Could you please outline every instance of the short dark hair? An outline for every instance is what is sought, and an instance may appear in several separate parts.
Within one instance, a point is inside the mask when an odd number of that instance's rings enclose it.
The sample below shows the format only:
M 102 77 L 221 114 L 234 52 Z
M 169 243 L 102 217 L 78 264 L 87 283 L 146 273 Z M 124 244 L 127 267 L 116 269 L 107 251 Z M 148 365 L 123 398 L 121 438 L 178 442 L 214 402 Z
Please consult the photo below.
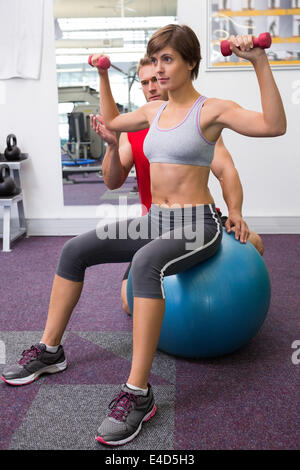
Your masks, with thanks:
M 176 50 L 187 63 L 191 64 L 195 62 L 196 64 L 191 72 L 191 79 L 195 80 L 198 75 L 200 62 L 202 58 L 201 55 L 201 50 L 199 41 L 196 35 L 192 29 L 186 25 L 170 24 L 161 28 L 154 33 L 150 39 L 147 46 L 147 56 L 151 57 L 154 54 L 158 52 L 167 46 L 169 46 Z

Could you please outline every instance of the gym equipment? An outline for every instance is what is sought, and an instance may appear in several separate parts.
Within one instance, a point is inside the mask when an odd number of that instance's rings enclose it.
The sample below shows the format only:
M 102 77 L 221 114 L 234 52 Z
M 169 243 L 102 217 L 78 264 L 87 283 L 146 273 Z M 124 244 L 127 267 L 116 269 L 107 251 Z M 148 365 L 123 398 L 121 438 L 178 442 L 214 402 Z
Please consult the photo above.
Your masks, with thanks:
M 164 277 L 165 303 L 165 313 L 158 345 L 159 349 L 169 354 L 181 357 L 194 358 L 203 358 L 216 357 L 232 353 L 245 345 L 257 334 L 265 319 L 269 308 L 271 293 L 271 289 L 269 275 L 262 257 L 250 242 L 243 244 L 236 240 L 234 233 L 229 234 L 223 229 L 223 238 L 220 247 L 214 256 L 192 268 L 178 274 Z M 127 298 L 130 311 L 133 313 L 133 301 L 132 278 L 130 270 L 127 285 Z
M 15 135 L 13 134 L 9 134 L 6 139 L 7 147 L 4 152 L 4 155 L 7 161 L 16 161 L 20 160 L 21 152 L 19 148 L 17 146 L 17 140 Z
M 111 63 L 108 57 L 104 56 L 98 59 L 98 62 L 97 67 L 106 70 L 111 67 Z M 88 59 L 88 61 L 89 65 L 93 66 L 92 63 L 92 59 L 93 55 L 90 55 Z
M 86 122 L 83 112 L 73 112 L 67 114 L 69 127 L 69 138 L 68 142 L 69 150 L 74 157 L 78 159 L 83 155 L 84 159 L 91 158 L 88 151 L 91 143 L 88 131 L 90 126 Z M 75 147 L 75 149 L 71 151 L 71 147 Z
M 0 167 L 0 197 L 10 197 L 16 194 L 17 190 L 15 182 L 11 177 L 10 174 L 10 169 L 8 165 L 6 164 L 1 164 Z
M 89 123 L 90 116 L 85 116 L 83 112 L 73 112 L 68 114 L 69 132 L 69 139 L 64 146 L 61 146 L 62 160 L 63 182 L 65 183 L 75 183 L 75 180 L 72 180 L 68 177 L 72 174 L 82 173 L 80 174 L 95 173 L 102 174 L 102 162 L 104 154 L 104 144 L 101 138 L 97 146 L 101 145 L 98 150 L 97 159 L 90 157 L 92 140 L 90 140 L 91 130 Z M 100 164 L 97 164 L 97 160 L 101 160 Z M 92 149 L 95 150 L 95 145 Z
M 99 106 L 99 96 L 98 92 L 94 89 L 88 86 L 64 86 L 58 88 L 59 103 L 74 103 L 74 107 L 76 103 L 86 103 L 86 106 Z
M 2 237 L 3 241 L 2 246 L 3 252 L 11 252 L 11 243 L 27 232 L 27 227 L 24 210 L 22 187 L 20 177 L 20 173 L 21 167 L 24 163 L 29 158 L 28 154 L 23 153 L 21 156 L 20 161 L 4 163 L 5 166 L 10 168 L 10 173 L 16 186 L 15 190 L 13 194 L 0 196 L 0 213 L 1 211 L 0 220 L 2 217 Z M 0 163 L 0 181 L 4 180 L 3 176 L 8 177 L 7 168 L 1 169 L 1 161 Z
M 265 33 L 261 33 L 258 37 L 259 38 L 253 37 L 253 46 L 255 47 L 259 47 L 263 49 L 269 48 L 271 46 L 272 40 L 270 33 L 266 32 Z M 232 51 L 230 49 L 230 44 L 228 40 L 222 40 L 220 46 L 222 55 L 224 56 L 228 56 L 232 55 Z
M 87 86 L 76 86 L 72 87 L 58 87 L 59 103 L 68 103 L 72 102 L 74 105 L 72 112 L 83 114 L 83 129 L 80 128 L 81 124 L 81 117 L 77 125 L 77 118 L 71 119 L 66 112 L 61 116 L 63 120 L 68 119 L 68 125 L 74 126 L 69 131 L 68 139 L 61 138 L 62 146 L 62 155 L 67 154 L 67 160 L 73 160 L 84 156 L 89 159 L 102 160 L 105 153 L 105 143 L 90 125 L 90 113 L 95 115 L 100 113 L 99 100 L 99 94 L 93 89 Z
M 90 124 L 90 115 L 93 114 L 93 115 L 100 114 L 99 109 L 99 97 L 98 100 L 98 105 L 91 105 L 74 103 L 74 108 L 72 112 L 77 113 L 82 113 L 83 117 L 83 124 L 84 128 L 85 140 L 90 142 L 89 145 L 83 144 L 87 148 L 87 152 L 85 156 L 85 153 L 83 149 L 83 155 L 87 158 L 102 161 L 106 150 L 105 143 L 101 137 L 96 133 Z M 73 136 L 79 135 L 80 145 L 82 145 L 82 131 L 80 130 L 79 134 L 77 134 L 76 125 L 72 128 Z M 68 115 L 69 131 L 69 140 L 70 138 L 70 125 L 72 125 Z M 75 153 L 77 159 L 81 155 Z M 79 126 L 81 126 L 81 119 L 79 119 Z M 72 143 L 69 147 L 70 151 L 72 148 Z M 76 124 L 76 118 L 74 123 Z M 75 137 L 75 141 L 77 140 Z M 75 147 L 76 150 L 76 144 Z

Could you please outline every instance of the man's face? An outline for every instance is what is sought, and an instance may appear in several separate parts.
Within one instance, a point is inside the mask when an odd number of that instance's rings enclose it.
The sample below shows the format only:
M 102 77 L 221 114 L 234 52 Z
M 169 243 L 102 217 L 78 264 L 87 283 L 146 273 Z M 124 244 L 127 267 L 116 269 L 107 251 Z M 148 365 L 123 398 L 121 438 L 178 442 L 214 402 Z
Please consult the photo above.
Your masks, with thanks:
M 146 65 L 141 67 L 139 73 L 139 77 L 142 87 L 143 92 L 146 100 L 148 102 L 156 100 L 161 100 L 168 101 L 168 95 L 167 91 L 161 89 L 154 73 L 154 69 L 152 65 Z

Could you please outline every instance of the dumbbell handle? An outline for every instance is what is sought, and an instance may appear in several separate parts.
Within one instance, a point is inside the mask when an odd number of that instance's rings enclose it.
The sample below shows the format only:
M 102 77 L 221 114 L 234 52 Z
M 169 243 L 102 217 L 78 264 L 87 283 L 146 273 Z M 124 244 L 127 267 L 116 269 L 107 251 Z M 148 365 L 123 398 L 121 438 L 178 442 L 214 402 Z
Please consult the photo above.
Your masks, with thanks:
M 268 48 L 271 46 L 272 40 L 270 33 L 266 32 L 265 33 L 261 33 L 258 37 L 253 37 L 253 46 L 255 47 L 259 47 L 263 49 Z M 225 40 L 221 42 L 221 52 L 223 56 L 229 56 L 233 53 L 232 52 L 230 48 L 230 42 L 227 40 Z

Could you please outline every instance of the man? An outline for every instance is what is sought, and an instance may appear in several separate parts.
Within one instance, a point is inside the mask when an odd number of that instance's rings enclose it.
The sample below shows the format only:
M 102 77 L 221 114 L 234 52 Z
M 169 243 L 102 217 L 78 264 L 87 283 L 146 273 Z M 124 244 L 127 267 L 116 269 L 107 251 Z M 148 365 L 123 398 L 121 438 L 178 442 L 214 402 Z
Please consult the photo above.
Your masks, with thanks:
M 107 142 L 108 146 L 102 165 L 104 181 L 108 188 L 112 190 L 121 187 L 126 180 L 133 165 L 135 165 L 137 177 L 138 189 L 142 206 L 142 215 L 146 214 L 151 205 L 150 174 L 150 165 L 143 152 L 143 143 L 149 129 L 136 132 L 121 133 L 119 143 L 116 134 L 106 129 L 100 116 L 98 114 L 97 119 L 91 115 L 91 124 L 96 132 Z M 239 176 L 230 154 L 226 148 L 221 136 L 216 143 L 214 157 L 211 167 L 212 172 L 221 184 L 223 197 L 228 208 L 228 217 L 221 217 L 223 224 L 228 232 L 234 231 L 236 239 L 243 243 L 250 241 L 262 256 L 264 249 L 263 244 L 260 236 L 249 229 L 242 217 L 243 192 Z M 147 103 L 154 100 L 168 100 L 167 93 L 160 89 L 158 82 L 153 72 L 152 64 L 149 58 L 145 57 L 140 61 L 137 71 Z M 122 307 L 126 313 L 130 314 L 127 299 L 127 281 L 130 265 L 129 265 L 123 277 L 121 292 Z

